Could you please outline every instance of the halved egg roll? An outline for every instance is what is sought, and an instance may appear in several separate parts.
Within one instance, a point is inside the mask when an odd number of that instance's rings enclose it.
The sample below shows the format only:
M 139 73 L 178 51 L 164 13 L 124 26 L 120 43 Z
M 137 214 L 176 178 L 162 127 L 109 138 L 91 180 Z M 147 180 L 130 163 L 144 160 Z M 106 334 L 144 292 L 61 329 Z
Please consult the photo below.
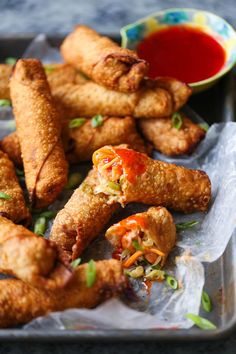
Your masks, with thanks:
M 61 191 L 66 183 L 67 179 L 67 165 L 61 140 L 61 118 L 51 95 L 43 67 L 39 61 L 35 59 L 22 59 L 17 62 L 12 76 L 10 82 L 10 87 L 13 106 L 17 129 L 22 155 L 24 167 L 26 184 L 31 202 L 34 207 L 39 208 L 47 206 L 53 202 Z
M 145 60 L 139 59 L 137 54 L 135 52 L 125 48 L 122 48 L 108 37 L 104 37 L 100 35 L 92 29 L 84 25 L 80 25 L 75 27 L 74 31 L 67 36 L 63 42 L 60 49 L 65 62 L 69 63 L 86 74 L 94 81 L 99 84 L 114 90 L 124 92 L 135 92 L 139 87 L 140 83 L 148 71 L 148 64 Z
M 151 159 L 146 155 L 121 146 L 119 147 L 106 146 L 96 151 L 93 155 L 93 162 L 98 173 L 98 182 L 94 192 L 107 194 L 109 197 L 109 203 L 118 202 L 124 205 L 130 202 L 138 202 L 151 205 L 162 206 L 168 207 L 178 211 L 189 213 L 196 211 L 206 211 L 211 197 L 211 184 L 209 178 L 205 172 L 198 170 L 191 170 L 180 166 Z
M 92 170 L 85 179 L 78 189 L 76 189 L 71 197 L 62 210 L 57 214 L 52 227 L 50 238 L 64 250 L 72 253 L 72 259 L 76 259 L 94 238 L 98 236 L 109 220 L 114 212 L 118 208 L 118 204 L 110 205 L 107 203 L 108 197 L 102 193 L 94 194 L 94 186 L 96 185 L 97 177 L 96 173 Z
M 19 225 L 16 225 L 11 221 L 0 215 L 0 271 L 5 274 L 13 275 L 22 280 L 36 287 L 55 288 L 64 286 L 71 277 L 71 271 L 61 262 L 58 247 L 52 242 L 42 237 L 35 234 L 24 227 Z
M 77 85 L 67 84 L 53 91 L 53 95 L 57 103 L 60 108 L 68 118 L 85 117 L 90 117 L 99 114 L 111 116 L 132 116 L 135 118 L 160 118 L 170 115 L 180 109 L 186 102 L 191 94 L 191 89 L 185 84 L 172 78 L 173 84 L 165 88 L 161 87 L 166 78 L 160 78 L 156 80 L 145 80 L 142 86 L 137 92 L 131 93 L 123 93 L 110 90 L 91 81 L 84 84 Z M 171 88 L 176 85 L 180 86 L 181 95 Z
M 176 227 L 170 213 L 163 207 L 151 207 L 145 212 L 132 215 L 127 218 L 122 220 L 108 229 L 105 236 L 115 249 L 114 253 L 118 259 L 122 260 L 122 264 L 124 268 L 129 268 L 133 275 L 136 277 L 146 276 L 151 277 L 153 273 L 150 267 L 146 270 L 144 264 L 163 266 L 170 252 L 174 246 L 176 241 Z
M 0 215 L 1 215 L 11 220 L 16 223 L 28 224 L 30 219 L 30 214 L 28 209 L 25 203 L 23 192 L 19 184 L 18 178 L 17 178 L 13 164 L 9 159 L 7 155 L 0 150 Z
M 53 311 L 60 311 L 71 308 L 91 308 L 95 307 L 107 299 L 120 294 L 126 288 L 126 283 L 120 262 L 116 260 L 104 260 L 95 262 L 93 272 L 94 280 L 94 284 L 88 284 L 88 264 L 84 264 L 78 267 L 75 271 L 73 277 L 66 287 L 57 291 L 48 291 L 44 289 L 34 288 L 19 280 L 12 279 L 0 280 L 0 327 L 3 328 L 20 324 L 26 323 L 39 316 L 45 315 Z
M 8 155 L 9 159 L 13 162 L 15 166 L 20 167 L 22 167 L 23 163 L 21 155 L 21 149 L 17 132 L 13 132 L 3 138 L 0 142 L 0 149 L 1 149 Z
M 10 100 L 10 96 L 9 79 L 12 72 L 12 65 L 4 64 L 0 64 L 0 99 L 6 99 Z
M 69 129 L 70 146 L 67 152 L 67 158 L 69 162 L 76 163 L 79 161 L 86 161 L 91 160 L 93 152 L 105 145 L 111 145 L 128 144 L 133 149 L 142 152 L 147 152 L 147 148 L 143 140 L 136 130 L 135 120 L 131 117 L 120 118 L 116 117 L 103 117 L 102 125 L 95 128 L 92 124 L 94 122 L 90 119 L 85 121 L 83 125 L 77 128 L 73 128 Z
M 169 156 L 175 156 L 184 154 L 188 154 L 192 153 L 201 140 L 205 137 L 206 132 L 198 124 L 194 123 L 189 119 L 181 112 L 182 120 L 182 124 L 180 128 L 176 129 L 173 125 L 171 117 L 166 118 L 154 119 L 143 119 L 139 121 L 139 126 L 141 131 L 143 135 L 155 148 L 162 153 Z

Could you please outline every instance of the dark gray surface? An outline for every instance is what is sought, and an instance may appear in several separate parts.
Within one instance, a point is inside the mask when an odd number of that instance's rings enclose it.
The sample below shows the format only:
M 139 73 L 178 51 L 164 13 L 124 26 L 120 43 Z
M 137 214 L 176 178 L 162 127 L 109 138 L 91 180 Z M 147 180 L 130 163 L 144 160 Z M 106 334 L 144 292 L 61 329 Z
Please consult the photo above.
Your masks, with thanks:
M 78 22 L 86 23 L 103 32 L 112 33 L 119 31 L 120 27 L 152 12 L 160 9 L 177 6 L 184 6 L 207 9 L 225 17 L 230 23 L 236 26 L 236 5 L 235 0 L 227 0 L 223 1 L 211 0 L 204 1 L 194 0 L 187 1 L 177 0 L 167 0 L 163 1 L 153 0 L 134 0 L 124 1 L 94 0 L 56 0 L 52 1 L 40 0 L 0 0 L 1 19 L 0 24 L 0 34 L 17 33 L 42 32 L 54 34 L 59 33 L 66 33 Z M 217 353 L 235 353 L 236 337 L 236 333 L 228 339 L 214 342 L 192 343 L 107 343 L 56 344 L 46 344 L 28 343 L 22 344 L 10 343 L 0 345 L 0 352 L 8 354 L 35 353 L 66 353 L 70 354 L 81 353 L 153 353 Z

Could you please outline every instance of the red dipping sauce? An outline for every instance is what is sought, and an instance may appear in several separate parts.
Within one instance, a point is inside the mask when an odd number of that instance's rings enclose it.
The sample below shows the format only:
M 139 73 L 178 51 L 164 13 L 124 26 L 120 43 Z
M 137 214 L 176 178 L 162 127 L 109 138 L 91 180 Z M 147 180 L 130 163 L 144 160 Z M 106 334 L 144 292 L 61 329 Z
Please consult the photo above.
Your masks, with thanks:
M 148 61 L 150 65 L 149 73 L 149 77 L 154 78 L 158 76 L 171 76 L 187 83 L 192 83 L 204 80 L 216 74 L 223 66 L 225 62 L 226 56 L 224 48 L 211 36 L 198 29 L 193 28 L 186 26 L 173 26 L 153 33 L 144 39 L 138 46 L 137 50 L 139 57 Z

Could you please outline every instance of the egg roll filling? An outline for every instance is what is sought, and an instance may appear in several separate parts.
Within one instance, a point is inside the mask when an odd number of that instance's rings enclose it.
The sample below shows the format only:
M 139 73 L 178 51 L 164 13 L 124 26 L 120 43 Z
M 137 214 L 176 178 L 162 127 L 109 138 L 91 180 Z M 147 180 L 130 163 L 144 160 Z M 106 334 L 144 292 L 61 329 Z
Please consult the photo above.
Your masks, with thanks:
M 176 231 L 172 216 L 165 208 L 159 207 L 152 207 L 146 212 L 132 215 L 109 228 L 106 233 L 106 237 L 114 247 L 113 257 L 121 260 L 122 264 L 128 275 L 134 278 L 144 277 L 150 280 L 164 280 L 164 272 L 160 270 L 164 264 L 168 254 L 174 246 L 176 238 Z

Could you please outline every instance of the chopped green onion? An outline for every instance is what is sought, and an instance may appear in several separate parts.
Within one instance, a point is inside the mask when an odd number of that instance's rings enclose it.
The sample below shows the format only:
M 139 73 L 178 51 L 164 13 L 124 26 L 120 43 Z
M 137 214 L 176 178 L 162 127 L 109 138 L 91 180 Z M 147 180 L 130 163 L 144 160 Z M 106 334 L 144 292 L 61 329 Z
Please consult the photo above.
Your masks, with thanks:
M 34 233 L 40 235 L 40 236 L 44 236 L 45 231 L 46 229 L 47 221 L 45 217 L 39 217 L 36 221 L 34 227 Z
M 108 182 L 108 187 L 116 191 L 120 191 L 121 189 L 120 185 L 118 183 L 111 181 Z
M 52 211 L 48 210 L 50 211 L 45 211 L 40 214 L 40 217 L 44 217 L 48 220 L 49 220 L 55 217 L 57 213 L 56 211 Z
M 204 130 L 205 130 L 206 133 L 209 129 L 209 125 L 206 123 L 200 123 L 199 126 Z
M 5 59 L 5 63 L 10 65 L 14 65 L 16 63 L 17 59 L 14 57 L 8 57 Z
M 81 258 L 78 258 L 76 259 L 70 263 L 71 267 L 75 269 L 81 262 Z
M 93 128 L 95 128 L 103 125 L 103 116 L 101 115 L 95 115 L 91 120 L 91 124 Z
M 175 112 L 172 116 L 172 126 L 178 130 L 180 129 L 183 123 L 182 117 L 180 113 L 179 112 Z
M 137 250 L 143 250 L 142 246 L 141 246 L 137 240 L 133 240 L 132 243 L 133 247 Z
M 208 320 L 204 318 L 194 314 L 190 313 L 189 313 L 184 316 L 188 319 L 189 319 L 194 322 L 195 325 L 202 329 L 207 330 L 215 329 L 217 328 L 215 324 L 214 324 Z
M 11 101 L 7 99 L 0 99 L 0 106 L 2 107 L 7 106 L 11 106 Z
M 159 279 L 160 280 L 164 280 L 165 278 L 165 272 L 161 270 L 153 269 L 149 272 L 149 273 L 145 275 L 145 278 L 149 280 L 155 280 Z
M 144 268 L 141 266 L 137 266 L 137 267 L 133 269 L 130 272 L 129 270 L 129 274 L 126 274 L 133 278 L 138 278 L 144 275 Z
M 91 259 L 88 263 L 87 269 L 86 272 L 86 279 L 87 287 L 90 287 L 95 283 L 96 279 L 96 265 L 94 261 L 92 260 Z
M 185 230 L 186 229 L 191 228 L 199 223 L 199 221 L 196 221 L 192 220 L 194 221 L 185 222 L 176 224 L 176 227 L 177 231 Z
M 15 168 L 16 175 L 20 177 L 24 176 L 24 171 L 17 168 Z
M 71 120 L 69 124 L 69 128 L 77 128 L 83 125 L 86 121 L 86 119 L 84 118 L 76 118 L 72 120 Z
M 51 65 L 44 65 L 44 69 L 46 74 L 48 74 L 52 73 L 55 69 L 55 67 Z
M 9 195 L 3 192 L 0 192 L 0 199 L 2 199 L 9 200 L 13 198 Z
M 177 280 L 173 277 L 169 275 L 166 276 L 166 281 L 169 286 L 174 290 L 177 290 L 178 288 L 178 284 Z
M 69 176 L 67 186 L 66 184 L 65 188 L 71 190 L 69 189 L 74 189 L 76 187 L 81 183 L 82 179 L 82 175 L 79 173 L 73 173 Z
M 204 311 L 209 312 L 211 312 L 212 308 L 212 303 L 210 298 L 208 294 L 203 290 L 201 300 L 202 306 L 204 310 Z

